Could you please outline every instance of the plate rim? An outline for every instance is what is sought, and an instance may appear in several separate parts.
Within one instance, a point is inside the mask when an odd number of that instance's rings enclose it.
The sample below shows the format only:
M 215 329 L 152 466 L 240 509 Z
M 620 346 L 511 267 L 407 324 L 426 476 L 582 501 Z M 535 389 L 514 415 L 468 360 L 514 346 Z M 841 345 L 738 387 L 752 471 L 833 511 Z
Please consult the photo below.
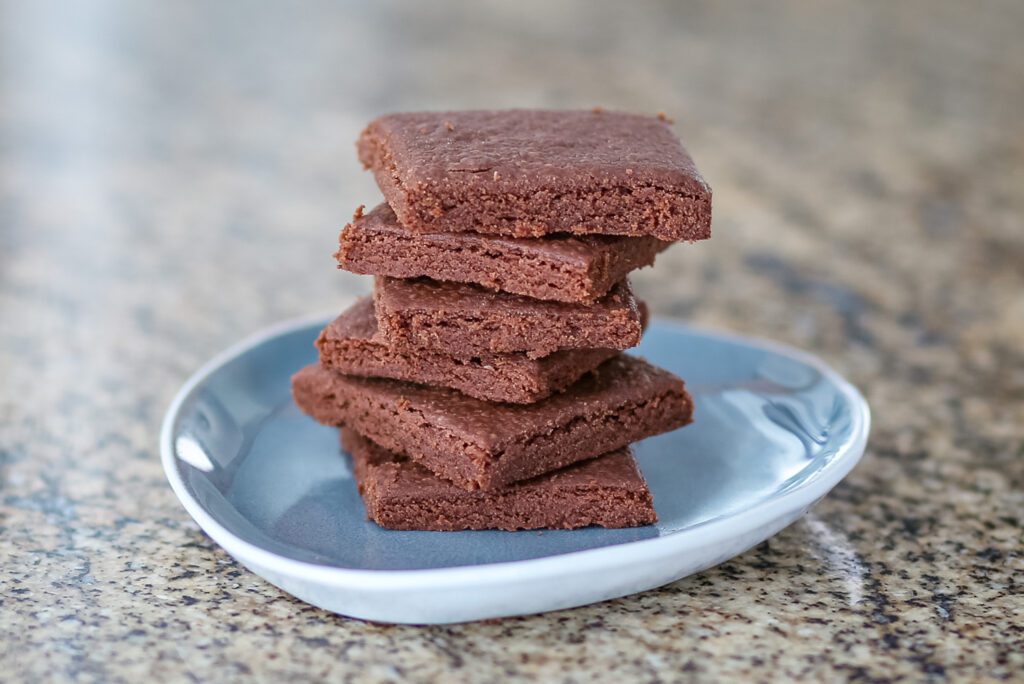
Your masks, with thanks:
M 339 588 L 373 591 L 443 588 L 470 583 L 474 585 L 547 579 L 567 571 L 606 569 L 669 557 L 702 547 L 717 539 L 730 539 L 758 526 L 741 522 L 752 518 L 760 523 L 781 518 L 793 510 L 808 508 L 834 488 L 856 466 L 865 451 L 871 423 L 870 407 L 860 391 L 818 356 L 776 341 L 686 324 L 670 318 L 656 317 L 651 323 L 759 348 L 816 368 L 851 404 L 852 437 L 839 447 L 834 457 L 811 479 L 788 491 L 771 497 L 741 511 L 703 521 L 691 527 L 662 536 L 529 559 L 442 568 L 384 569 L 347 568 L 304 561 L 277 554 L 242 538 L 220 523 L 190 492 L 181 475 L 174 455 L 173 428 L 183 406 L 197 387 L 220 368 L 255 347 L 277 337 L 333 319 L 334 315 L 312 314 L 281 321 L 249 335 L 216 354 L 192 373 L 174 396 L 163 418 L 159 437 L 162 467 L 174 494 L 196 524 L 227 553 L 245 565 L 251 564 L 279 575 Z

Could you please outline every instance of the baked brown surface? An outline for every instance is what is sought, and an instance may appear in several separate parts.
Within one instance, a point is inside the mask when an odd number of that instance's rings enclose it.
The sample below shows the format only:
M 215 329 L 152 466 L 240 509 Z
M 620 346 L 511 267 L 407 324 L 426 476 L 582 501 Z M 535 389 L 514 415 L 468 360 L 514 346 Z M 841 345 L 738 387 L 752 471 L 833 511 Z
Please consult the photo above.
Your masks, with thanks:
M 403 225 L 420 231 L 473 232 L 525 237 L 562 232 L 640 236 L 649 234 L 664 240 L 698 240 L 710 237 L 711 191 L 665 119 L 660 117 L 600 111 L 507 110 L 405 113 L 383 116 L 370 123 L 358 141 L 359 157 L 365 167 L 372 170 L 384 195 Z
M 383 527 L 392 529 L 445 531 L 491 529 L 513 530 L 546 528 L 567 529 L 596 525 L 608 528 L 631 527 L 652 524 L 657 521 L 650 492 L 629 447 L 625 447 L 596 458 L 569 466 L 561 470 L 497 490 L 467 491 L 435 476 L 432 472 L 403 456 L 390 452 L 348 428 L 342 428 L 341 445 L 352 457 L 355 476 L 369 518 Z
M 693 403 L 681 379 L 636 357 L 621 353 L 578 381 L 566 391 L 529 406 L 483 402 L 449 389 L 422 386 L 391 380 L 347 376 L 313 364 L 293 376 L 293 395 L 300 409 L 323 424 L 350 427 L 388 449 L 408 456 L 438 475 L 466 489 L 493 489 L 526 479 L 620 448 L 638 440 L 686 425 L 692 420 Z
M 627 349 L 639 343 L 642 331 L 639 309 L 628 281 L 621 281 L 603 298 L 593 305 L 570 304 L 538 300 L 511 294 L 491 292 L 475 286 L 457 283 L 446 283 L 424 279 L 400 279 L 378 276 L 375 283 L 374 300 L 380 334 L 393 346 L 434 350 L 460 358 L 497 353 L 524 352 L 532 358 L 540 358 L 562 349 Z
M 424 233 L 409 229 L 399 223 L 392 209 L 386 204 L 381 204 L 366 215 L 358 215 L 341 232 L 336 258 L 340 267 L 351 272 L 400 278 L 428 277 L 435 280 L 476 284 L 486 288 L 546 300 L 588 304 L 597 301 L 632 270 L 653 264 L 656 254 L 671 244 L 652 237 L 586 236 L 551 236 L 543 238 L 514 238 L 466 233 Z
M 531 359 L 522 353 L 488 354 L 473 358 L 457 359 L 445 354 L 412 348 L 397 348 L 388 345 L 378 333 L 372 300 L 364 297 L 328 325 L 321 333 L 316 342 L 323 367 L 351 375 L 386 378 L 455 389 L 472 397 L 487 401 L 518 403 L 533 403 L 566 388 L 582 376 L 616 354 L 616 349 L 587 349 L 559 351 L 540 359 Z

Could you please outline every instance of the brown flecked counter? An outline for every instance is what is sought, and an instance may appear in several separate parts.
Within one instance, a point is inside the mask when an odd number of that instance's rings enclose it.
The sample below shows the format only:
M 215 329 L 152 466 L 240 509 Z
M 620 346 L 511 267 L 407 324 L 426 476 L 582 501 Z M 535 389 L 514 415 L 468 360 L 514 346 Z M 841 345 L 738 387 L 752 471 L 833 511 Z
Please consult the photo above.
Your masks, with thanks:
M 0 636 L 0 680 L 18 681 L 443 680 L 645 681 L 808 680 L 922 681 L 1007 679 L 1024 672 L 1021 554 L 1024 514 L 1024 54 L 1024 7 L 1014 3 L 911 2 L 867 5 L 806 3 L 326 3 L 271 9 L 225 3 L 0 4 Z M 786 342 L 822 356 L 864 390 L 875 418 L 868 450 L 857 470 L 802 521 L 732 561 L 658 590 L 594 606 L 531 617 L 440 627 L 381 626 L 338 617 L 297 602 L 239 566 L 196 528 L 163 479 L 156 444 L 162 414 L 185 378 L 214 353 L 270 323 L 315 312 L 336 313 L 370 289 L 370 281 L 334 269 L 338 232 L 357 206 L 380 196 L 356 160 L 354 143 L 364 123 L 386 111 L 435 107 L 592 106 L 669 114 L 715 194 L 712 241 L 672 247 L 633 280 L 655 315 Z

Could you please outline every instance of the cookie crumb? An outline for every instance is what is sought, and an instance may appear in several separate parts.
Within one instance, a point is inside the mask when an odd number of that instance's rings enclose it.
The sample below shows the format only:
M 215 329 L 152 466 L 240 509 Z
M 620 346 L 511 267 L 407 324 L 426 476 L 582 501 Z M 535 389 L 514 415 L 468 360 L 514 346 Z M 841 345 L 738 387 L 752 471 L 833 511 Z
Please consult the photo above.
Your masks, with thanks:
M 356 209 L 353 215 L 353 221 L 361 219 L 364 215 L 365 205 L 360 204 Z
M 454 131 L 455 127 L 454 126 L 450 121 L 446 120 L 444 122 L 445 129 L 446 128 L 449 132 Z
M 499 172 L 495 171 L 493 173 L 493 180 L 496 181 L 500 180 L 500 177 Z
M 661 121 L 669 124 L 673 124 L 675 123 L 674 119 L 670 118 L 664 111 L 659 111 L 657 114 L 657 118 Z
M 596 106 L 592 108 L 592 112 L 596 114 L 600 114 L 604 113 L 605 109 L 600 106 Z

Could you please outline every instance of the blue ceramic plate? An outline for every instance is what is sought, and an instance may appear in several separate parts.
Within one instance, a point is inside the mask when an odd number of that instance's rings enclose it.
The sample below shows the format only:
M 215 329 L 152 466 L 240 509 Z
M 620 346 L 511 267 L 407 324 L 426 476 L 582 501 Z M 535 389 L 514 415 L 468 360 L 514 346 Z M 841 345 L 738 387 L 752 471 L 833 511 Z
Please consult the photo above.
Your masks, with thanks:
M 859 392 L 816 358 L 776 345 L 654 321 L 636 353 L 684 378 L 697 403 L 693 425 L 637 444 L 634 451 L 651 489 L 660 522 L 654 526 L 624 530 L 425 532 L 388 531 L 367 521 L 346 456 L 340 454 L 336 430 L 319 425 L 299 412 L 291 400 L 289 377 L 317 357 L 312 343 L 325 320 L 284 324 L 244 342 L 213 359 L 186 383 L 167 413 L 161 438 L 163 464 L 172 488 L 197 523 L 235 558 L 268 581 L 308 602 L 342 614 L 388 622 L 441 623 L 532 613 L 586 604 L 656 587 L 723 561 L 764 540 L 795 520 L 842 479 L 863 453 L 869 426 L 869 410 Z

